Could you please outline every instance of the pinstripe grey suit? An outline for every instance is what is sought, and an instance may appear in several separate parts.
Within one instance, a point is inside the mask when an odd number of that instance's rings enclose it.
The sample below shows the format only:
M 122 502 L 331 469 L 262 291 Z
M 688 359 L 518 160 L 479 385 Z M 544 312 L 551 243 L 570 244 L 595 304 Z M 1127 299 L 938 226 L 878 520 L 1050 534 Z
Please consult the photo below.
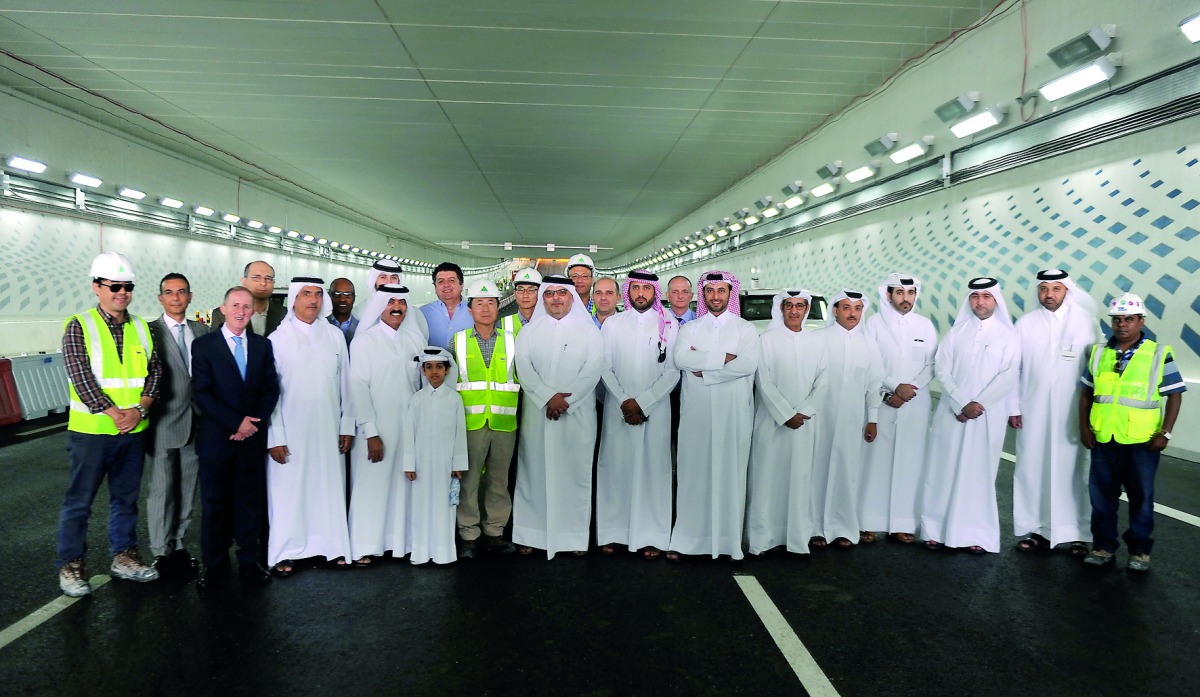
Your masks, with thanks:
M 173 551 L 184 549 L 184 539 L 194 502 L 198 473 L 198 462 L 194 447 L 195 408 L 192 397 L 191 376 L 178 347 L 176 337 L 161 316 L 149 324 L 155 345 L 161 348 L 164 372 L 160 396 L 153 406 L 151 421 L 153 447 L 146 450 L 152 457 L 151 472 L 146 514 L 150 538 L 150 549 L 155 556 L 169 556 Z M 209 332 L 209 327 L 187 319 L 193 340 Z

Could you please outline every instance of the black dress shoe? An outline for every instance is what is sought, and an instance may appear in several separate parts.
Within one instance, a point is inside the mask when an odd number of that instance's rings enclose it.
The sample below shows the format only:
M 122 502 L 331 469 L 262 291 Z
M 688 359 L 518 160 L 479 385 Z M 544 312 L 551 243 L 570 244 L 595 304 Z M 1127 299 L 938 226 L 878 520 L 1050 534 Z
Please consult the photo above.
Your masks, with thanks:
M 195 558 L 185 549 L 177 549 L 170 554 L 169 562 L 173 570 L 186 571 L 195 569 L 199 567 L 199 561 Z
M 266 568 L 256 563 L 252 564 L 244 564 L 239 567 L 239 575 L 243 581 L 264 584 L 271 582 L 271 574 Z
M 197 581 L 197 589 L 201 591 L 207 590 L 221 583 L 228 574 L 229 570 L 228 565 L 214 568 L 203 568 L 200 572 Z

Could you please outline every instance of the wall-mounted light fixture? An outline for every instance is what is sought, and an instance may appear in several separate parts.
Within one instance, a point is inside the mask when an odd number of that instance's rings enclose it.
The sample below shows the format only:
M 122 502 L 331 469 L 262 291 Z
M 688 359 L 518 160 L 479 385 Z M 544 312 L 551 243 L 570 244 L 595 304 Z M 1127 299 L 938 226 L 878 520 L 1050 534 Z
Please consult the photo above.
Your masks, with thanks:
M 177 209 L 182 208 L 183 202 L 180 200 L 168 197 L 164 197 L 159 200 L 160 205 L 170 208 Z
M 817 175 L 822 179 L 829 179 L 835 176 L 841 169 L 843 161 L 835 160 L 823 166 L 816 171 Z
M 73 183 L 80 186 L 84 186 L 92 188 L 98 187 L 102 185 L 102 180 L 96 177 L 82 173 L 76 172 L 71 175 L 70 180 Z
M 12 168 L 37 174 L 43 173 L 48 166 L 41 162 L 18 156 L 12 156 L 7 160 L 7 165 Z
M 222 220 L 232 224 L 236 224 L 241 221 L 241 217 L 233 214 L 227 213 L 222 216 Z
M 890 154 L 889 157 L 895 164 L 901 164 L 921 156 L 927 154 L 934 140 L 934 136 L 929 135 L 921 137 L 921 139 Z
M 866 144 L 864 148 L 870 155 L 877 156 L 889 151 L 895 146 L 898 139 L 898 133 L 889 133 Z
M 997 125 L 1003 121 L 1005 114 L 1003 108 L 998 105 L 987 108 L 981 112 L 962 121 L 951 127 L 952 133 L 959 138 L 964 138 Z
M 1111 24 L 1092 28 L 1084 33 L 1069 40 L 1050 50 L 1047 54 L 1058 68 L 1066 68 L 1076 64 L 1103 51 L 1108 47 L 1116 33 L 1116 26 Z
M 834 192 L 840 182 L 840 179 L 835 178 L 828 181 L 823 182 L 817 186 L 810 189 L 809 192 L 811 196 L 818 198 L 823 197 Z
M 1194 16 L 1181 21 L 1179 27 L 1182 32 L 1188 40 L 1194 43 L 1200 42 L 1200 14 Z
M 874 160 L 870 162 L 854 169 L 846 172 L 844 176 L 846 180 L 851 183 L 855 183 L 874 176 L 879 170 L 880 160 Z
M 206 206 L 196 206 L 193 208 L 193 212 L 198 215 L 205 216 L 209 216 L 213 215 L 215 211 L 211 208 Z
M 141 200 L 146 197 L 146 193 L 129 187 L 122 186 L 118 188 L 118 194 L 119 196 L 133 200 Z
M 972 111 L 975 107 L 981 94 L 977 91 L 970 91 L 959 96 L 937 107 L 934 112 L 943 123 L 948 123 L 957 119 Z
M 1122 62 L 1119 54 L 1114 53 L 1107 56 L 1101 56 L 1090 63 L 1067 74 L 1043 85 L 1038 90 L 1046 101 L 1054 101 L 1085 90 L 1108 81 L 1115 75 L 1118 65 Z

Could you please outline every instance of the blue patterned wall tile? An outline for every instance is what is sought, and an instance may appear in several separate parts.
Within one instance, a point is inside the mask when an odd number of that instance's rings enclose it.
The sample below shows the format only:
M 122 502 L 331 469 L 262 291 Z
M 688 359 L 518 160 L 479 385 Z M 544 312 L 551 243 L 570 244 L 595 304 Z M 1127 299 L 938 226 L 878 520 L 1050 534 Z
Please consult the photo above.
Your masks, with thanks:
M 1191 199 L 1182 205 L 1181 203 L 1181 208 L 1189 211 L 1193 209 L 1198 205 L 1200 205 L 1200 202 L 1195 199 Z
M 1094 283 L 1090 277 L 1086 276 L 1082 276 L 1077 279 L 1076 284 L 1085 291 L 1090 293 L 1093 287 Z
M 1179 267 L 1189 274 L 1194 273 L 1200 268 L 1200 261 L 1198 261 L 1194 258 L 1189 256 L 1177 263 Z
M 1167 197 L 1172 199 L 1177 197 L 1183 192 L 1177 188 L 1172 190 L 1166 194 Z
M 1182 328 L 1180 336 L 1186 346 L 1195 354 L 1200 355 L 1200 336 L 1190 325 L 1185 323 Z
M 1125 230 L 1127 226 L 1123 223 L 1117 222 L 1109 227 L 1109 231 L 1115 234 L 1121 232 Z
M 1136 210 L 1133 215 L 1140 218 L 1145 216 L 1149 211 L 1144 207 Z
M 1158 256 L 1164 257 L 1173 251 L 1173 248 L 1165 244 L 1160 243 L 1150 250 L 1150 251 Z
M 1177 232 L 1175 236 L 1185 241 L 1190 241 L 1197 236 L 1200 232 L 1197 232 L 1193 227 L 1185 227 Z
M 1165 215 L 1160 217 L 1151 223 L 1155 227 L 1159 229 L 1164 229 L 1175 221 Z
M 1125 250 L 1119 247 L 1115 247 L 1109 250 L 1108 255 L 1114 259 L 1119 259 L 1125 255 Z
M 1169 275 L 1165 274 L 1157 280 L 1157 284 L 1168 291 L 1169 293 L 1174 294 L 1180 285 L 1180 281 Z
M 1139 274 L 1143 274 L 1151 268 L 1149 263 L 1142 259 L 1137 259 L 1130 263 L 1130 267 Z
M 1116 279 L 1114 279 L 1114 284 L 1124 292 L 1129 292 L 1133 285 L 1132 281 L 1123 275 L 1118 275 Z M 1105 304 L 1107 305 L 1109 301 L 1106 299 Z
M 1107 269 L 1107 265 L 1099 261 L 1095 261 L 1089 266 L 1092 270 L 1099 274 L 1103 274 Z
M 1165 307 L 1163 303 L 1153 295 L 1147 295 L 1144 299 L 1144 305 L 1153 315 L 1159 319 L 1162 319 L 1163 314 Z
M 1127 238 L 1129 242 L 1135 245 L 1139 245 L 1149 238 L 1148 236 L 1140 232 L 1136 232 Z

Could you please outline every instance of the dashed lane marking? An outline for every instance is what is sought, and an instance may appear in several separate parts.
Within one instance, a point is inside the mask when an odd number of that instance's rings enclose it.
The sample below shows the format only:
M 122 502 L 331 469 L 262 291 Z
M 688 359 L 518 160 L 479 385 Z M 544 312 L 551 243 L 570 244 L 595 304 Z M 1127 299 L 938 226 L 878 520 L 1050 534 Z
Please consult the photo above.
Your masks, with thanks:
M 735 580 L 755 611 L 810 697 L 838 697 L 839 694 L 754 576 L 735 576 Z
M 11 643 L 70 606 L 82 599 L 61 595 L 27 616 L 0 632 L 0 650 Z M 112 579 L 107 575 L 98 575 L 91 578 L 90 582 L 93 592 Z

